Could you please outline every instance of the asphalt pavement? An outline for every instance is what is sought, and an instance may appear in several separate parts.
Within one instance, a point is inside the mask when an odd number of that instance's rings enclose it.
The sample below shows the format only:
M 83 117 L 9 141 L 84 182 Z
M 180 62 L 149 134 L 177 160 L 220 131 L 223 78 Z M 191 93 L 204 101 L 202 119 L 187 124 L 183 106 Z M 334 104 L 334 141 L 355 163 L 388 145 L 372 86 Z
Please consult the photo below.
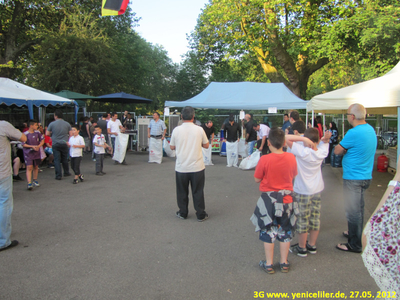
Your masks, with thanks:
M 341 170 L 327 166 L 323 167 L 325 189 L 322 195 L 321 231 L 317 244 L 317 254 L 302 258 L 289 253 L 290 271 L 286 274 L 279 272 L 279 245 L 275 246 L 276 273 L 272 275 L 262 272 L 257 263 L 264 258 L 263 245 L 249 220 L 260 193 L 253 177 L 254 171 L 244 171 L 226 167 L 226 158 L 213 154 L 214 166 L 206 166 L 206 210 L 210 218 L 203 223 L 197 222 L 191 201 L 187 220 L 181 220 L 174 215 L 177 210 L 175 188 L 174 159 L 165 157 L 161 165 L 147 163 L 147 153 L 127 153 L 127 166 L 114 164 L 110 157 L 104 160 L 104 176 L 95 176 L 95 164 L 88 155 L 84 156 L 81 167 L 86 181 L 72 185 L 72 177 L 55 180 L 54 169 L 44 169 L 39 175 L 40 187 L 27 191 L 25 181 L 14 183 L 14 203 L 12 239 L 16 239 L 21 243 L 16 247 L 0 253 L 0 299 L 231 299 L 267 298 L 267 292 L 288 293 L 288 299 L 306 299 L 306 292 L 343 293 L 349 298 L 356 293 L 370 292 L 373 296 L 379 290 L 365 268 L 360 254 L 342 252 L 334 248 L 337 243 L 347 241 L 341 234 L 347 227 L 343 205 Z M 365 221 L 369 218 L 393 175 L 374 172 L 374 179 L 366 194 Z M 296 296 L 290 293 L 304 293 Z

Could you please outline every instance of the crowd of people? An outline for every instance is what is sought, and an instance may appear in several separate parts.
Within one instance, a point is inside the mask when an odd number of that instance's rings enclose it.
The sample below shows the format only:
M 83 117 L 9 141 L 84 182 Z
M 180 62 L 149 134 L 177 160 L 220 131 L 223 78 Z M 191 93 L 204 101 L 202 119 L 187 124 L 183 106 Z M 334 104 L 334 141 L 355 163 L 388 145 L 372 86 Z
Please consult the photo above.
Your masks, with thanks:
M 353 104 L 347 109 L 347 120 L 353 126 L 339 143 L 337 125 L 330 121 L 328 130 L 324 130 L 319 115 L 315 121 L 315 127 L 301 120 L 298 112 L 294 110 L 285 115 L 282 129 L 255 122 L 251 114 L 246 114 L 242 124 L 237 123 L 231 115 L 223 125 L 224 141 L 227 145 L 227 166 L 237 166 L 237 158 L 233 155 L 244 129 L 248 155 L 252 155 L 254 147 L 260 151 L 260 158 L 254 173 L 254 180 L 259 184 L 260 195 L 251 219 L 264 245 L 265 257 L 259 263 L 260 268 L 269 274 L 274 274 L 274 241 L 279 240 L 280 255 L 279 268 L 285 274 L 290 268 L 288 257 L 289 251 L 301 257 L 317 253 L 317 241 L 320 229 L 321 193 L 325 187 L 320 166 L 330 154 L 343 155 L 343 195 L 348 229 L 342 232 L 348 242 L 335 245 L 339 251 L 361 253 L 363 245 L 364 194 L 371 182 L 377 140 L 374 129 L 365 121 L 366 111 L 361 104 Z M 73 184 L 85 181 L 80 169 L 83 153 L 90 153 L 96 162 L 96 175 L 104 176 L 103 163 L 105 153 L 114 153 L 118 136 L 127 129 L 127 124 L 133 124 L 132 117 L 125 113 L 121 122 L 117 113 L 105 114 L 97 122 L 85 117 L 79 125 L 72 125 L 65 121 L 60 110 L 54 112 L 54 121 L 45 129 L 35 120 L 28 121 L 21 132 L 5 121 L 0 121 L 0 226 L 0 251 L 15 247 L 19 242 L 11 240 L 12 180 L 21 180 L 20 176 L 11 168 L 12 164 L 25 166 L 28 191 L 40 186 L 38 177 L 40 165 L 45 158 L 50 168 L 54 167 L 56 181 L 70 175 L 69 162 L 74 173 Z M 215 133 L 213 122 L 209 120 L 200 126 L 196 126 L 195 113 L 193 107 L 185 107 L 182 111 L 182 124 L 173 130 L 169 147 L 176 152 L 175 175 L 176 180 L 177 218 L 186 219 L 189 213 L 188 204 L 190 186 L 198 222 L 206 221 L 210 217 L 205 209 L 204 185 L 205 181 L 205 167 L 202 149 L 209 148 Z M 374 215 L 367 223 L 366 239 L 370 248 L 389 271 L 392 283 L 399 284 L 395 255 L 397 246 L 389 247 L 382 240 L 378 231 L 388 231 L 388 238 L 395 241 L 399 233 L 382 227 L 379 221 L 387 215 L 388 207 L 397 207 L 398 181 L 389 183 L 396 189 L 388 189 Z M 166 126 L 156 111 L 148 127 L 149 149 L 149 162 L 161 162 L 152 160 L 152 151 L 161 147 L 166 134 Z M 22 148 L 13 153 L 10 140 L 20 143 Z M 290 245 L 296 231 L 298 235 L 298 242 Z M 121 164 L 127 164 L 124 158 Z

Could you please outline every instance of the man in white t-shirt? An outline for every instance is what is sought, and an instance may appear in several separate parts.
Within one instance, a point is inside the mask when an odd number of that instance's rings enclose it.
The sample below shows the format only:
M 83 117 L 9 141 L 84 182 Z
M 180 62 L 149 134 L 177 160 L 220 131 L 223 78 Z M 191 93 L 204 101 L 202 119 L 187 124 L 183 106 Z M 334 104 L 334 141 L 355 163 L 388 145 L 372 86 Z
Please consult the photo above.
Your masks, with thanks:
M 257 146 L 262 155 L 268 154 L 269 152 L 269 150 L 267 140 L 270 130 L 269 126 L 262 124 L 253 123 L 253 128 L 257 133 L 258 136 L 260 140 L 257 142 Z
M 122 122 L 118 119 L 118 115 L 117 113 L 113 113 L 111 119 L 108 121 L 107 126 L 107 131 L 109 136 L 110 136 L 113 153 L 115 153 L 115 141 L 117 137 L 121 132 L 125 130 L 121 123 Z M 121 164 L 126 165 L 125 157 L 123 161 Z M 118 160 L 113 163 L 115 164 L 119 164 Z
M 206 149 L 209 147 L 209 142 L 204 131 L 200 126 L 196 126 L 193 122 L 194 118 L 194 109 L 188 106 L 183 109 L 181 113 L 183 124 L 175 128 L 172 133 L 170 144 L 171 150 L 176 150 L 176 167 L 175 165 L 176 177 L 177 203 L 179 210 L 176 214 L 177 218 L 186 219 L 188 214 L 188 202 L 189 182 L 191 186 L 193 201 L 196 212 L 197 220 L 201 222 L 207 219 L 208 215 L 205 210 L 204 192 L 205 176 L 205 167 L 202 152 L 202 147 Z
M 321 169 L 321 164 L 329 152 L 329 142 L 331 133 L 327 132 L 320 142 L 317 128 L 308 128 L 304 133 L 304 137 L 293 135 L 286 135 L 286 140 L 288 147 L 288 152 L 293 153 L 296 157 L 298 173 L 295 179 L 293 188 L 295 197 L 299 207 L 299 213 L 296 225 L 296 230 L 299 236 L 298 243 L 290 247 L 290 251 L 301 257 L 306 257 L 308 253 L 314 254 L 317 252 L 316 243 L 320 227 L 321 193 L 324 188 L 324 184 Z M 307 142 L 312 142 L 312 148 L 306 147 L 300 141 Z M 309 232 L 308 241 L 306 240 Z

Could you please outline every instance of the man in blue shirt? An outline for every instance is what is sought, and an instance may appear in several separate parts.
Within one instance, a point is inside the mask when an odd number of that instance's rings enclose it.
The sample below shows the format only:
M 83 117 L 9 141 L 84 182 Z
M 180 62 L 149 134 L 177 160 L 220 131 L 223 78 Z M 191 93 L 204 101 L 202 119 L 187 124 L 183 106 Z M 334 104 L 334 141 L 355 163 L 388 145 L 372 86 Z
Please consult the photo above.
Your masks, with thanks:
M 285 128 L 290 128 L 291 126 L 290 119 L 289 121 L 289 116 L 288 114 L 284 114 L 284 122 L 282 126 L 282 130 L 284 131 L 287 129 Z
M 362 250 L 361 240 L 362 236 L 364 212 L 364 193 L 371 183 L 374 160 L 377 144 L 377 140 L 374 128 L 365 122 L 366 110 L 361 104 L 353 104 L 348 108 L 347 115 L 347 120 L 354 127 L 348 131 L 341 142 L 335 148 L 334 153 L 337 155 L 343 155 L 343 159 L 342 163 L 343 169 L 343 180 L 344 200 L 346 215 L 348 222 L 348 232 L 343 233 L 348 239 L 348 243 L 339 243 L 336 248 L 343 251 L 360 253 Z

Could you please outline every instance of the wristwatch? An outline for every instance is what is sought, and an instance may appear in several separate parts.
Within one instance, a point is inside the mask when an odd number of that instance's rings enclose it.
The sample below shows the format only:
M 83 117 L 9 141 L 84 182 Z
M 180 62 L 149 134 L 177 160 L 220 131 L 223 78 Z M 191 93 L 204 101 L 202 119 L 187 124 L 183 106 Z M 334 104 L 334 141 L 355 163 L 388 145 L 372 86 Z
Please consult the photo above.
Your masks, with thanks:
M 391 180 L 393 181 L 389 181 L 388 186 L 388 187 L 391 186 L 397 186 L 399 182 L 400 181 Z

